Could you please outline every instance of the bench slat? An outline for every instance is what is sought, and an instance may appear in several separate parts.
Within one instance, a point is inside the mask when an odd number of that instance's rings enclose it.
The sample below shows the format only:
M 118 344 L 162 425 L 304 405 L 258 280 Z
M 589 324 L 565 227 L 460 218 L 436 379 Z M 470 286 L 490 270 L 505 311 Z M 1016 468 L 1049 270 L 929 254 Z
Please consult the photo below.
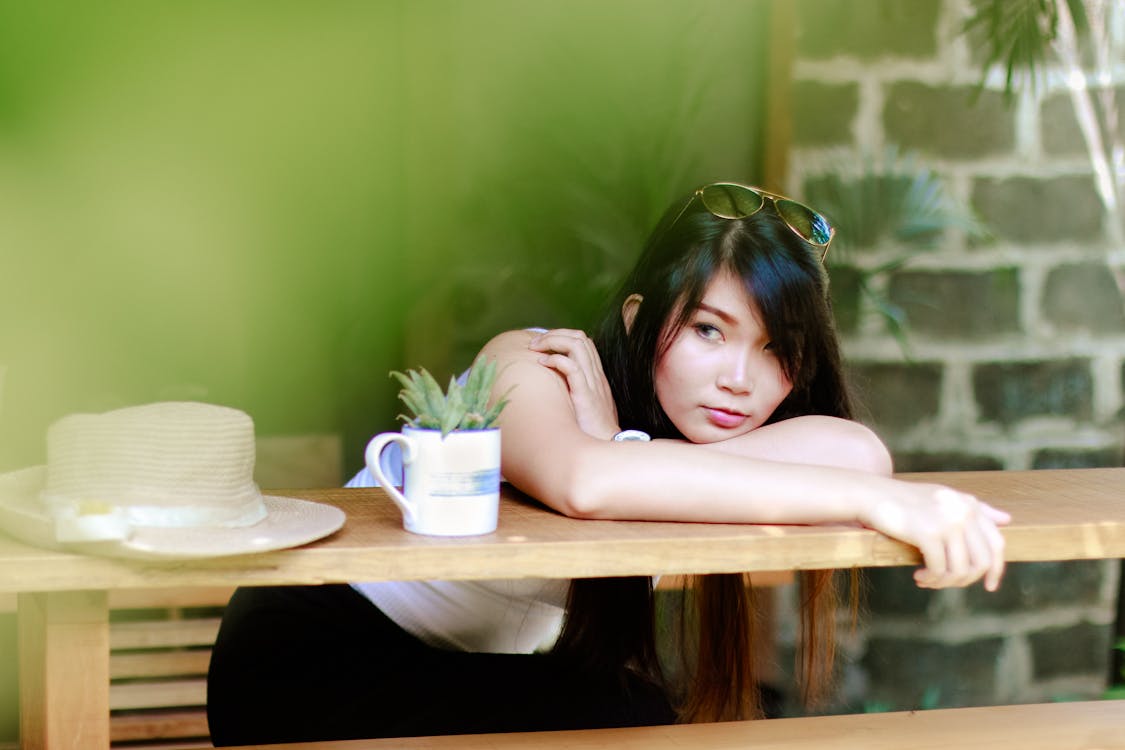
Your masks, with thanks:
M 234 591 L 234 587 L 226 586 L 215 586 L 211 587 L 195 587 L 181 588 L 171 587 L 163 589 L 117 589 L 109 592 L 109 609 L 159 609 L 193 607 L 221 607 L 226 605 Z
M 208 648 L 199 650 L 160 652 L 142 652 L 110 655 L 110 680 L 206 675 L 208 670 L 211 652 Z
M 128 742 L 192 738 L 207 738 L 209 733 L 205 712 L 201 709 L 195 710 L 178 710 L 148 711 L 115 715 L 110 719 L 111 742 Z M 204 740 L 202 744 L 194 742 L 194 746 L 210 747 L 210 742 Z M 168 747 L 163 742 L 160 747 Z
M 260 746 L 261 750 L 283 750 L 288 747 L 303 750 L 582 750 L 606 750 L 624 748 L 640 750 L 842 750 L 949 750 L 1119 750 L 1125 747 L 1125 700 L 1120 700 L 920 711 L 617 729 L 384 739 Z
M 144 649 L 195 646 L 209 646 L 214 644 L 222 618 L 200 618 L 196 619 L 111 623 L 110 629 L 110 650 Z
M 109 692 L 110 710 L 175 707 L 202 706 L 206 705 L 206 678 L 159 681 L 149 681 L 110 685 Z

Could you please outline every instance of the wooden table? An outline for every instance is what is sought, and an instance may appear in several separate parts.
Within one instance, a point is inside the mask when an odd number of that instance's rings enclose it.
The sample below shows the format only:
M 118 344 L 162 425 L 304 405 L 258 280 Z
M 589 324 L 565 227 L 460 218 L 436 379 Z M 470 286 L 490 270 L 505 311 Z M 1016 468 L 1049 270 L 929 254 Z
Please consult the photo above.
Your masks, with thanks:
M 675 523 L 582 521 L 564 518 L 506 487 L 497 532 L 483 537 L 452 539 L 422 537 L 403 532 L 398 511 L 379 489 L 304 490 L 285 494 L 336 504 L 347 512 L 346 527 L 329 538 L 300 548 L 263 554 L 185 562 L 154 563 L 89 557 L 33 548 L 0 536 L 0 591 L 18 592 L 22 744 L 24 748 L 94 748 L 108 746 L 108 589 L 231 585 L 311 584 L 365 580 L 474 579 L 525 577 L 576 577 L 894 566 L 918 563 L 915 549 L 868 530 L 844 526 L 805 527 Z M 1008 561 L 1057 560 L 1125 557 L 1125 468 L 900 475 L 911 481 L 936 481 L 967 491 L 1013 514 L 1014 522 L 1004 530 Z

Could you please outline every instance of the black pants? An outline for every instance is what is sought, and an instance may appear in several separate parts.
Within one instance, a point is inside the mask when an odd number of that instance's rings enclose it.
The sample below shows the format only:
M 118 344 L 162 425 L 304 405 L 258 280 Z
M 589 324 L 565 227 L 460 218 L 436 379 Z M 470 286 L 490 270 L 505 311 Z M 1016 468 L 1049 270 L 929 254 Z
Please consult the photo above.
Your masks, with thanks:
M 632 675 L 592 676 L 549 654 L 520 655 L 453 652 L 428 646 L 396 625 L 364 597 L 346 585 L 240 588 L 231 599 L 214 647 L 208 681 L 208 719 L 214 745 L 250 744 L 464 733 L 505 732 L 665 724 L 674 722 L 674 714 L 662 690 Z

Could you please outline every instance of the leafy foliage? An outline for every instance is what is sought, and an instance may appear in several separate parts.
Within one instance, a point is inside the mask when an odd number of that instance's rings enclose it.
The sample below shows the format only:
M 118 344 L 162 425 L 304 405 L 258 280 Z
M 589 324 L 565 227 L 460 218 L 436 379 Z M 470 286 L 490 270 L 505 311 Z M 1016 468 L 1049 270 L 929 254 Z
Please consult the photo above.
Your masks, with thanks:
M 925 248 L 933 245 L 946 229 L 958 229 L 975 238 L 983 237 L 987 231 L 972 211 L 955 199 L 949 191 L 944 178 L 910 154 L 902 154 L 891 146 L 881 156 L 861 159 L 857 170 L 854 159 L 841 158 L 839 165 L 831 165 L 819 174 L 808 179 L 805 188 L 807 202 L 825 215 L 837 229 L 832 252 L 848 253 L 860 249 L 871 249 L 888 241 L 916 248 Z
M 1005 95 L 1010 100 L 1014 95 L 1018 73 L 1027 73 L 1033 88 L 1037 85 L 1049 52 L 1058 35 L 1059 3 L 1065 2 L 1078 33 L 1083 33 L 1087 28 L 1085 8 L 1081 0 L 985 0 L 977 0 L 974 13 L 964 24 L 963 31 L 983 50 L 985 75 L 994 64 L 1001 63 L 1005 70 Z
M 1125 664 L 1120 668 L 1119 679 L 1105 691 L 1103 698 L 1108 699 L 1125 699 Z M 1125 637 L 1118 638 L 1114 646 L 1114 650 L 1125 653 Z
M 395 371 L 389 373 L 403 385 L 398 397 L 415 416 L 400 415 L 406 424 L 421 429 L 441 430 L 443 437 L 456 430 L 481 430 L 493 427 L 508 400 L 506 394 L 489 407 L 488 403 L 497 374 L 496 362 L 482 356 L 477 358 L 468 372 L 463 386 L 455 377 L 451 377 L 448 387 L 444 393 L 434 377 L 424 368 L 403 372 Z
M 944 178 L 910 154 L 902 154 L 893 145 L 877 157 L 871 156 L 858 160 L 843 154 L 836 163 L 829 164 L 805 181 L 805 200 L 825 215 L 837 230 L 830 258 L 847 257 L 855 253 L 890 246 L 903 250 L 923 250 L 931 248 L 948 229 L 961 230 L 974 239 L 987 236 L 987 230 L 974 213 L 951 194 Z M 900 252 L 873 268 L 860 269 L 859 288 L 905 350 L 905 312 L 882 294 L 876 280 L 898 269 L 912 258 L 911 252 Z

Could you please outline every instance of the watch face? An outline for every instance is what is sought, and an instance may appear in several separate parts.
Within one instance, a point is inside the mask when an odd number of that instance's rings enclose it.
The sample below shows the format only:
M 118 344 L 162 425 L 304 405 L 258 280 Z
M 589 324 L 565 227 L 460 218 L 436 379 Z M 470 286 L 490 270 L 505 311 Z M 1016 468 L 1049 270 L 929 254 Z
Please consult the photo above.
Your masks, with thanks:
M 620 442 L 627 441 L 638 441 L 645 442 L 650 441 L 650 436 L 645 432 L 638 430 L 625 430 L 616 434 L 613 439 Z

